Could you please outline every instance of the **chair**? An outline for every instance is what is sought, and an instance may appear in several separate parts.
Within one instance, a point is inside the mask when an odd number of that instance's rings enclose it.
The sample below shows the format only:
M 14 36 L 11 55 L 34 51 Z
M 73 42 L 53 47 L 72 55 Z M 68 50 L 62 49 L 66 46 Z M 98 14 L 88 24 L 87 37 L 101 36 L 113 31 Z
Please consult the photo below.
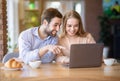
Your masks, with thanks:
M 18 52 L 14 52 L 12 53 L 7 53 L 3 58 L 2 63 L 8 62 L 7 61 L 11 58 L 15 58 L 13 57 L 17 58 L 19 55 L 19 53 Z

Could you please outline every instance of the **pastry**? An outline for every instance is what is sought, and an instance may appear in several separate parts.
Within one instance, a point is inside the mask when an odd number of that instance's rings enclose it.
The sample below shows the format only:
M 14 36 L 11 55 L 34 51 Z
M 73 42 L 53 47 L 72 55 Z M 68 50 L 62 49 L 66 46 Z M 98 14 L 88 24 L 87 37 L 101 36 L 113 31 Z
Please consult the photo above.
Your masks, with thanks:
M 11 59 L 7 61 L 4 65 L 5 67 L 10 68 L 22 68 L 22 64 L 14 59 Z

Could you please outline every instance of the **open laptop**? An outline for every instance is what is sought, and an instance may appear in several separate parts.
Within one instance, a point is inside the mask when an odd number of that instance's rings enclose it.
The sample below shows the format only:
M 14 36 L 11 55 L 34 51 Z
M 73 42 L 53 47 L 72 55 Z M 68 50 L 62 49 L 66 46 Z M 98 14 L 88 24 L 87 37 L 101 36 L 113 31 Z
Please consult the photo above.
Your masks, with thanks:
M 72 68 L 79 68 L 82 67 L 80 68 L 84 67 L 86 68 L 93 67 L 97 67 L 101 66 L 102 62 L 103 50 L 104 45 L 101 43 L 98 43 L 94 44 L 72 44 L 70 50 L 70 60 L 69 67 Z

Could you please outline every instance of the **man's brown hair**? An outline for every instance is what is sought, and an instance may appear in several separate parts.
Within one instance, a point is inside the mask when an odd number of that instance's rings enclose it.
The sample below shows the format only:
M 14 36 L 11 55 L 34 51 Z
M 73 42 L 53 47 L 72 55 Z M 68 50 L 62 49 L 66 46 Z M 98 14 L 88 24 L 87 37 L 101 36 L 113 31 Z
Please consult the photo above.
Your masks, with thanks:
M 50 23 L 51 19 L 55 17 L 62 18 L 62 15 L 57 9 L 53 8 L 49 8 L 45 10 L 44 10 L 41 17 L 41 23 L 43 23 L 43 20 L 47 20 L 48 23 Z

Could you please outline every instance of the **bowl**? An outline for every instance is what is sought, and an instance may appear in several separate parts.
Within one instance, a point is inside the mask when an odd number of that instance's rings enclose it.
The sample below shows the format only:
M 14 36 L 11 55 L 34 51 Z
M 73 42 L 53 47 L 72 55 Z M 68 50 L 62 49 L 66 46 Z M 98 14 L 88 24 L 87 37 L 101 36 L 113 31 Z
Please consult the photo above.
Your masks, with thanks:
M 30 67 L 35 68 L 35 69 L 40 67 L 41 63 L 41 61 L 30 61 L 29 64 Z
M 114 64 L 115 63 L 115 59 L 113 58 L 106 58 L 105 60 L 104 58 L 104 63 L 108 66 L 110 66 Z

